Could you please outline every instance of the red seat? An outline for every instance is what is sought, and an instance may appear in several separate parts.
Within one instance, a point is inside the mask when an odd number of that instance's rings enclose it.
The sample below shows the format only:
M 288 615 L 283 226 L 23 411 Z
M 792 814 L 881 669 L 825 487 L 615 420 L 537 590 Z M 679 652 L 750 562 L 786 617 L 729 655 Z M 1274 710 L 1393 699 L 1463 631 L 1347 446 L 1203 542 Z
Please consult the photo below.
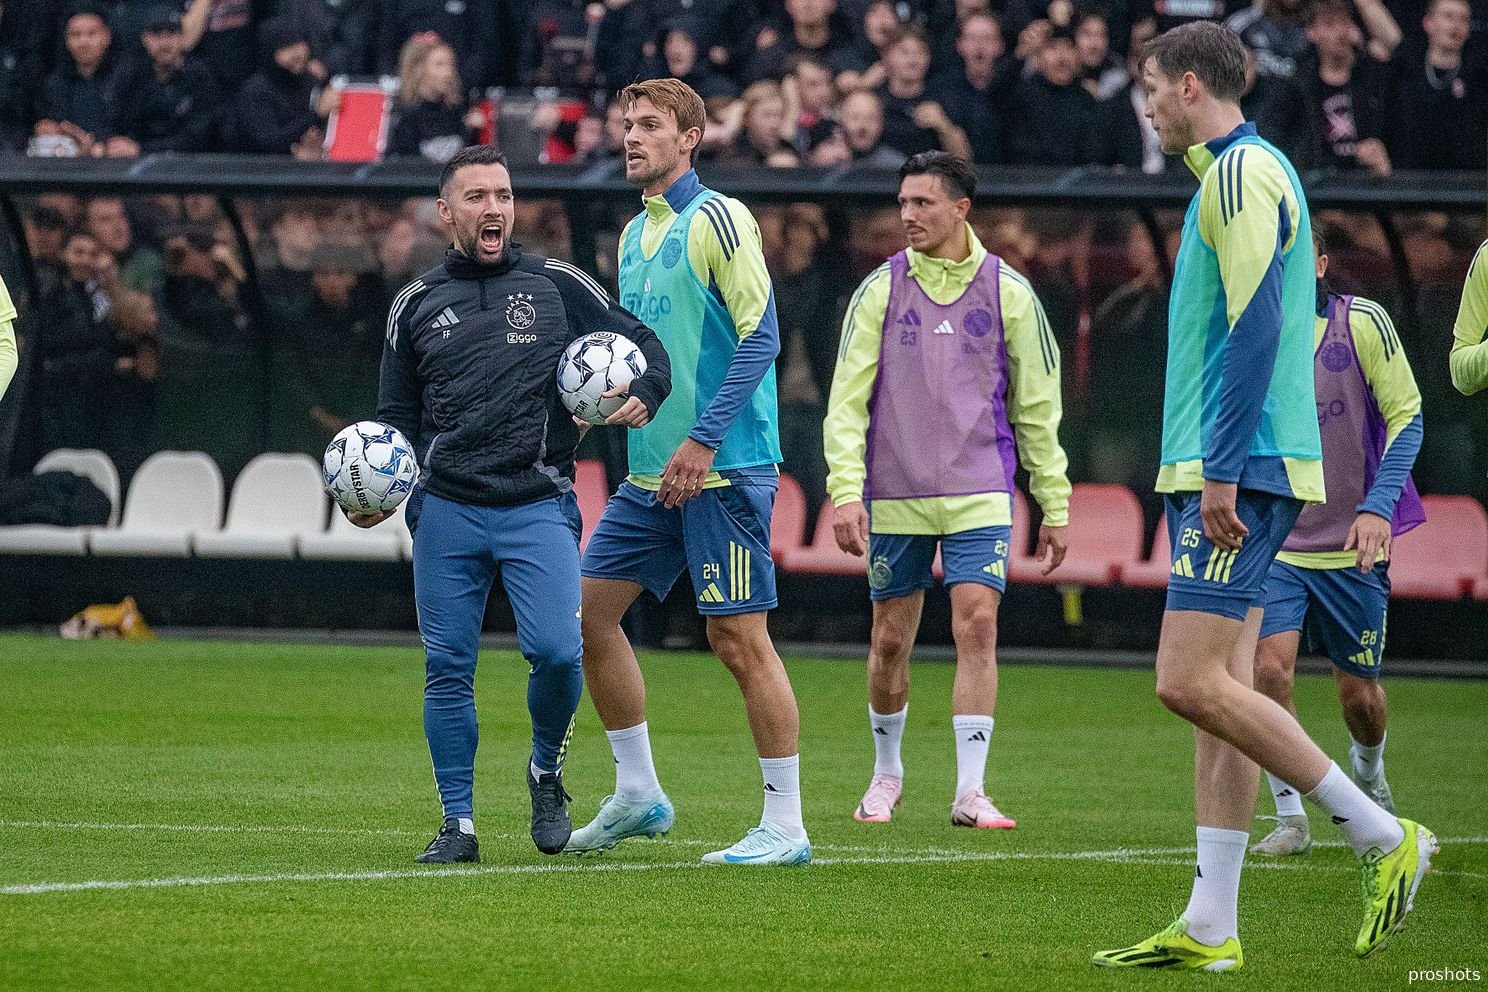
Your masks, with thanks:
M 803 547 L 807 520 L 806 503 L 804 493 L 798 482 L 791 476 L 782 472 L 779 477 L 779 482 L 772 513 L 770 543 L 771 556 L 777 564 L 783 564 L 788 554 Z
M 1170 540 L 1166 521 L 1160 521 L 1154 534 L 1151 554 L 1147 560 L 1134 563 L 1123 567 L 1120 578 L 1123 585 L 1138 588 L 1160 589 L 1166 587 L 1171 569 L 1171 555 Z
M 1456 600 L 1476 595 L 1488 599 L 1488 515 L 1474 497 L 1428 495 L 1422 497 L 1427 517 L 1426 522 L 1393 542 L 1389 572 L 1392 596 L 1419 599 Z
M 603 462 L 598 460 L 581 460 L 576 463 L 575 491 L 578 501 L 583 523 L 580 544 L 581 550 L 586 547 L 589 538 L 608 502 L 609 491 Z
M 1069 552 L 1061 566 L 1048 576 L 1042 575 L 1042 565 L 1030 556 L 1013 560 L 1011 570 L 1013 581 L 1091 587 L 1111 585 L 1118 581 L 1123 568 L 1142 560 L 1144 524 L 1141 506 L 1135 495 L 1123 486 L 1106 484 L 1076 484 L 1070 497 L 1068 537 Z
M 867 572 L 867 557 L 857 557 L 842 551 L 838 546 L 834 535 L 833 524 L 834 506 L 829 502 L 821 507 L 811 544 L 786 553 L 783 563 L 785 571 L 806 574 L 853 576 L 864 577 Z

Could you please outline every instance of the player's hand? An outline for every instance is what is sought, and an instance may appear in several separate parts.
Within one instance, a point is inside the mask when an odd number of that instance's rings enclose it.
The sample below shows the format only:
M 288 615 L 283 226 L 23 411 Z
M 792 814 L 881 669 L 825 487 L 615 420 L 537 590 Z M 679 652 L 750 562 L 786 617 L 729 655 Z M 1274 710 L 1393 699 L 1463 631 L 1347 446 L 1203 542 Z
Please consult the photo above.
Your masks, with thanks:
M 1389 560 L 1392 540 L 1392 522 L 1372 512 L 1360 512 L 1351 526 L 1343 550 L 1357 549 L 1356 563 L 1362 573 L 1367 574 L 1371 572 L 1382 550 L 1385 562 Z
M 1240 519 L 1236 511 L 1238 484 L 1205 480 L 1201 497 L 1200 511 L 1205 535 L 1214 546 L 1227 551 L 1240 549 L 1244 537 L 1248 536 L 1248 528 Z
M 840 549 L 846 553 L 861 557 L 866 553 L 869 533 L 869 516 L 863 501 L 855 500 L 835 507 L 833 521 L 834 536 Z
M 631 395 L 622 406 L 608 417 L 605 422 L 608 425 L 619 425 L 634 428 L 644 427 L 650 421 L 650 413 L 643 402 Z M 628 385 L 615 387 L 601 394 L 602 398 L 612 398 L 626 395 L 629 389 Z
M 676 508 L 699 494 L 710 471 L 716 452 L 690 437 L 685 439 L 670 459 L 662 474 L 661 487 L 656 498 L 668 509 Z
M 1040 525 L 1034 557 L 1036 561 L 1044 561 L 1047 555 L 1047 562 L 1041 570 L 1042 575 L 1047 576 L 1061 564 L 1066 556 L 1068 548 L 1067 540 L 1068 526 L 1060 526 Z
M 581 442 L 593 425 L 587 421 L 581 419 L 576 416 L 571 418 L 577 428 L 579 439 Z
M 393 510 L 387 510 L 374 513 L 365 513 L 358 511 L 343 510 L 348 520 L 359 528 L 370 528 L 384 521 L 393 515 Z

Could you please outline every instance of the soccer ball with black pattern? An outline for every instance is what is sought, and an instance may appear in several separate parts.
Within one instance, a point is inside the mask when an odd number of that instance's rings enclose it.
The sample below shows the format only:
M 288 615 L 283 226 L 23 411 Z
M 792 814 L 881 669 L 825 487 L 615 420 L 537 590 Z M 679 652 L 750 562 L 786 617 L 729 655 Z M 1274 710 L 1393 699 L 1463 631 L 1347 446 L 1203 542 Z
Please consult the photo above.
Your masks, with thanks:
M 340 431 L 326 448 L 322 466 L 326 491 L 344 510 L 371 514 L 394 509 L 408 496 L 419 477 L 419 468 L 411 446 L 403 434 L 391 426 L 375 421 L 360 421 Z
M 601 424 L 626 402 L 627 396 L 601 398 L 602 394 L 614 388 L 627 385 L 646 371 L 646 360 L 637 345 L 625 336 L 609 332 L 593 332 L 570 343 L 560 360 L 557 375 L 557 385 L 563 403 L 577 418 L 593 424 Z

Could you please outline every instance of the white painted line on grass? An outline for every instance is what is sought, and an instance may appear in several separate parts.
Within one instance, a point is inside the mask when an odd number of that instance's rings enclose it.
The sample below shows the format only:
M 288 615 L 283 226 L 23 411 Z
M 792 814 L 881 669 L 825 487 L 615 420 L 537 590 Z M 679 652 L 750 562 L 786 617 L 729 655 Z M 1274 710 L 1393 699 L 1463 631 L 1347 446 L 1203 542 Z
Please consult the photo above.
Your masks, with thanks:
M 288 882 L 363 881 L 472 876 L 673 870 L 714 867 L 696 861 L 658 862 L 620 862 L 589 860 L 542 864 L 456 867 L 432 869 L 393 869 L 380 871 L 207 876 L 17 884 L 0 887 L 0 895 L 15 896 L 86 891 L 192 887 L 232 884 L 271 884 Z M 826 845 L 818 845 L 815 850 L 859 853 L 864 856 L 814 858 L 813 866 L 880 865 L 1013 861 L 1095 861 L 1113 864 L 1190 865 L 1193 847 L 1146 848 L 1051 852 L 1000 851 L 974 852 L 927 848 L 912 850 Z M 220 833 L 306 833 L 423 836 L 412 831 L 390 828 L 329 828 L 263 825 L 211 825 L 65 822 L 59 821 L 0 821 L 0 827 L 55 829 L 169 831 Z M 1355 867 L 1252 859 L 1249 868 L 1353 873 Z M 1488 844 L 1488 836 L 1442 838 L 1443 845 Z M 716 847 L 715 842 L 687 839 L 658 839 L 655 843 Z M 1445 869 L 1438 874 L 1475 879 L 1488 878 L 1488 874 Z M 1342 847 L 1342 841 L 1318 842 L 1319 847 Z
M 280 834 L 348 836 L 394 836 L 427 837 L 429 832 L 392 828 L 345 828 L 287 825 L 268 825 L 124 823 L 38 820 L 0 820 L 0 828 L 102 831 L 180 832 L 218 834 Z M 818 850 L 846 853 L 919 855 L 930 854 L 956 855 L 967 852 L 943 848 L 900 848 L 876 846 L 822 844 L 813 846 Z M 665 837 L 651 841 L 658 844 L 716 849 L 725 845 L 710 840 Z M 527 839 L 526 835 L 482 831 L 480 836 L 496 840 L 518 841 Z
M 605 861 L 561 862 L 549 864 L 455 867 L 435 869 L 400 869 L 366 872 L 295 873 L 251 875 L 247 874 L 122 880 L 90 880 L 78 882 L 46 882 L 0 886 L 0 895 L 14 896 L 83 891 L 190 887 L 235 884 L 336 881 L 363 881 L 495 875 L 551 874 L 720 868 L 697 861 L 655 863 L 634 863 Z M 959 853 L 814 859 L 814 866 L 865 864 L 899 864 L 1041 860 L 1085 860 L 1121 862 L 1140 857 L 1181 853 L 1181 849 L 1119 849 L 1104 851 L 1063 852 L 1015 852 Z

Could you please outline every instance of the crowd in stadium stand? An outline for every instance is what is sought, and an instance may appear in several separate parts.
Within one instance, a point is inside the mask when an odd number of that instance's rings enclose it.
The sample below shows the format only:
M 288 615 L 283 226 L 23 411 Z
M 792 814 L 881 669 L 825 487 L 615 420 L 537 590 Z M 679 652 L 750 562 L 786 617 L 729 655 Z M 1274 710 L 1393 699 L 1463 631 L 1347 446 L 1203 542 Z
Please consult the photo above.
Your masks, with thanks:
M 1482 169 L 1488 152 L 1488 64 L 1481 52 L 1487 0 L 1134 0 L 472 0 L 0 0 L 0 144 L 15 154 L 132 156 L 152 152 L 239 151 L 318 159 L 345 80 L 385 77 L 396 84 L 387 154 L 447 160 L 460 146 L 492 132 L 500 94 L 539 94 L 527 125 L 540 132 L 543 161 L 596 161 L 617 156 L 622 134 L 612 94 L 628 81 L 671 74 L 687 81 L 705 98 L 711 116 L 703 156 L 779 167 L 863 162 L 891 167 L 921 149 L 942 148 L 988 164 L 1107 165 L 1153 172 L 1169 167 L 1142 115 L 1145 94 L 1132 80 L 1141 43 L 1163 29 L 1196 18 L 1225 19 L 1244 39 L 1253 57 L 1245 110 L 1303 168 L 1359 169 L 1386 176 L 1395 168 Z

